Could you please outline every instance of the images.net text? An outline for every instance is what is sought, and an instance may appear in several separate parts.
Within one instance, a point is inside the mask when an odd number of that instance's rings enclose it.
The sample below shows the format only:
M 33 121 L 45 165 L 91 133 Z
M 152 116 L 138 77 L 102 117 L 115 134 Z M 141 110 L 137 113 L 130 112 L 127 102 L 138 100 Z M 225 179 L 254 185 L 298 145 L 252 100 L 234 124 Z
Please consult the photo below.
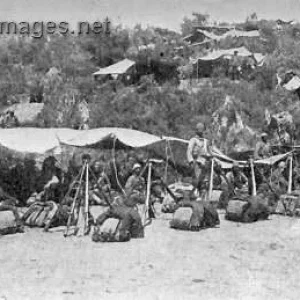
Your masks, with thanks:
M 70 34 L 74 35 L 95 34 L 101 34 L 110 35 L 110 21 L 107 17 L 103 22 L 97 21 L 91 23 L 86 21 L 77 22 L 76 28 L 72 30 L 70 23 L 64 21 L 60 22 L 51 22 L 53 21 L 45 22 L 41 21 L 41 22 L 0 22 L 0 35 L 13 35 L 30 36 L 34 38 L 41 38 L 46 35 L 49 35 L 58 33 L 64 35 Z

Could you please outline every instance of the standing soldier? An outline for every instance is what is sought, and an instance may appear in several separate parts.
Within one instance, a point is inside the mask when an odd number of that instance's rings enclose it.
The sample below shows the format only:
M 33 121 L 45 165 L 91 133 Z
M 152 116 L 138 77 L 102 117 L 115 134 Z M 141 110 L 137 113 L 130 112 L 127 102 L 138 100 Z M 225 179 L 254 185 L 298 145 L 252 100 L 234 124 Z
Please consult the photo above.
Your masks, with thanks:
M 198 189 L 200 196 L 204 196 L 206 189 L 205 183 L 206 171 L 205 173 L 207 159 L 209 155 L 208 150 L 208 140 L 204 138 L 203 134 L 204 132 L 204 126 L 202 123 L 198 123 L 196 127 L 196 135 L 190 139 L 187 152 L 187 159 L 189 163 L 193 170 L 193 184 L 195 189 Z
M 232 80 L 239 80 L 240 78 L 241 64 L 240 59 L 238 55 L 238 51 L 234 51 L 234 55 L 233 55 L 229 65 L 229 72 L 231 75 Z
M 262 159 L 267 158 L 271 156 L 271 148 L 270 144 L 268 140 L 268 136 L 266 133 L 262 133 L 261 136 L 261 141 L 258 142 L 256 146 L 255 153 L 255 159 Z

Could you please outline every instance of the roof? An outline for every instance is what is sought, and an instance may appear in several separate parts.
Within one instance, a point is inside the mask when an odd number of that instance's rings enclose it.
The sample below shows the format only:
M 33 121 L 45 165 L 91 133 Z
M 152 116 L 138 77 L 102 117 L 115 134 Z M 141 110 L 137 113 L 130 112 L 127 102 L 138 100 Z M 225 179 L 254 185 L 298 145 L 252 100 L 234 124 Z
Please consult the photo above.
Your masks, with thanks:
M 230 37 L 259 37 L 260 35 L 259 31 L 257 30 L 249 31 L 245 31 L 233 29 L 227 32 L 222 35 L 217 35 L 212 32 L 204 31 L 206 30 L 197 29 L 197 32 L 201 33 L 204 35 L 208 38 L 214 40 L 219 41 L 225 38 Z
M 209 32 L 205 30 L 199 29 L 197 29 L 197 32 L 201 33 L 206 37 L 213 40 L 219 40 L 222 36 L 217 35 L 212 32 Z
M 224 50 L 217 50 L 213 51 L 207 55 L 203 57 L 199 57 L 198 60 L 207 61 L 216 60 L 222 57 L 226 56 L 230 56 L 234 55 L 234 51 L 238 51 L 238 56 L 240 56 L 247 57 L 252 55 L 253 54 L 244 47 L 238 47 L 240 48 L 235 48 Z
M 123 74 L 127 72 L 134 64 L 135 66 L 135 62 L 128 59 L 123 59 L 125 60 L 120 61 L 117 63 L 104 68 L 102 68 L 98 71 L 92 74 L 95 76 L 99 75 L 118 74 Z
M 227 32 L 223 35 L 222 34 L 222 38 L 229 37 L 260 37 L 260 34 L 258 30 L 246 31 L 238 30 L 234 29 Z

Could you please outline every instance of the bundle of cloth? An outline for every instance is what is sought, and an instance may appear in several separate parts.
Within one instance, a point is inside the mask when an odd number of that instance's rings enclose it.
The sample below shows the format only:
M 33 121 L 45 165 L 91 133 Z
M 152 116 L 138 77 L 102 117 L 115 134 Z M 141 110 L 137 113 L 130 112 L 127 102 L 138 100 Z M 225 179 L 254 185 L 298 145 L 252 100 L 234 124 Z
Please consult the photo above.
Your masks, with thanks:
M 199 231 L 200 229 L 214 227 L 220 224 L 220 221 L 218 213 L 213 204 L 207 201 L 191 201 L 183 200 L 185 201 L 180 201 L 177 205 L 173 218 L 170 222 L 170 227 L 176 229 L 184 230 Z

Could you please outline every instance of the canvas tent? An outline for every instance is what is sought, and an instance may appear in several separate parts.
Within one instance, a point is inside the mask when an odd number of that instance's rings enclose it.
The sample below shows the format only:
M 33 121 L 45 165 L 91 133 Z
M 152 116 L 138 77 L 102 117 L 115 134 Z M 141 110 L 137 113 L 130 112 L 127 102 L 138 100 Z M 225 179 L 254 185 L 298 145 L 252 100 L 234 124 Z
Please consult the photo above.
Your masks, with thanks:
M 52 155 L 61 158 L 62 154 L 68 156 L 68 153 L 62 153 L 67 147 L 85 149 L 108 149 L 117 148 L 144 149 L 151 152 L 155 156 L 167 160 L 173 161 L 175 166 L 188 166 L 186 155 L 188 141 L 174 137 L 158 136 L 136 130 L 121 128 L 101 128 L 81 131 L 65 128 L 14 128 L 10 129 L 0 129 L 0 154 L 5 149 L 14 153 L 30 154 L 36 157 L 44 157 Z M 212 145 L 209 150 L 211 156 L 225 169 L 231 168 L 234 160 L 224 154 L 217 148 Z M 258 164 L 262 164 L 271 165 L 286 158 L 291 152 L 285 154 L 274 156 L 267 159 L 255 161 Z M 239 161 L 240 166 L 247 166 L 247 161 Z
M 260 53 L 253 53 L 249 51 L 246 47 L 242 46 L 242 47 L 227 49 L 222 49 L 214 50 L 201 57 L 194 59 L 192 63 L 197 69 L 197 75 L 201 74 L 205 76 L 210 77 L 213 71 L 215 66 L 227 66 L 229 60 L 233 57 L 235 52 L 237 52 L 237 56 L 243 61 L 248 65 L 253 61 L 253 63 L 259 66 L 262 66 L 264 62 L 264 56 Z
M 127 59 L 123 59 L 125 60 L 119 61 L 119 62 L 104 68 L 100 68 L 100 70 L 92 74 L 95 76 L 104 75 L 119 75 L 124 74 L 129 71 L 129 69 L 133 67 L 135 64 L 135 62 L 131 60 Z
M 34 157 L 54 155 L 61 154 L 62 149 L 68 148 L 94 149 L 131 148 L 137 148 L 144 149 L 151 152 L 155 156 L 162 158 L 167 159 L 166 150 L 170 153 L 169 158 L 178 164 L 187 165 L 186 156 L 188 141 L 172 137 L 158 136 L 136 130 L 121 128 L 101 128 L 81 131 L 65 128 L 31 128 L 22 128 L 0 129 L 0 150 L 5 149 L 15 154 L 30 155 Z M 232 162 L 233 160 L 221 153 L 218 149 L 214 148 L 212 154 L 221 161 Z

